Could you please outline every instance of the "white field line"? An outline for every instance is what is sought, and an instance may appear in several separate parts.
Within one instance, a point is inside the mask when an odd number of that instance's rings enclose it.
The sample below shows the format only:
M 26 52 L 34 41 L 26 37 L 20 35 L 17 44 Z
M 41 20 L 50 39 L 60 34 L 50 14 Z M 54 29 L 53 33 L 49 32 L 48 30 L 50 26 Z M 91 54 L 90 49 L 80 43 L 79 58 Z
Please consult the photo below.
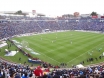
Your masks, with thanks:
M 42 53 L 38 52 L 36 53 L 39 53 L 49 58 L 54 61 L 55 61 L 60 64 L 61 63 L 52 58 L 48 56 L 41 52 Z M 34 45 L 31 41 L 30 43 Z M 32 50 L 33 50 L 33 49 L 32 48 Z
M 74 60 L 83 55 L 89 51 L 95 48 L 104 43 L 104 42 L 100 44 L 91 49 L 87 51 L 75 58 L 67 62 L 68 63 L 69 63 Z
M 43 55 L 49 58 L 54 61 L 55 61 L 60 64 L 61 63 L 52 58 L 48 56 L 43 53 L 40 53 Z
M 36 53 L 39 53 L 49 58 L 54 61 L 56 61 L 57 63 L 61 63 L 52 58 L 48 56 L 41 52 L 42 53 L 38 52 Z M 31 41 L 30 43 L 34 45 Z M 39 47 L 39 46 L 38 45 L 38 47 Z
M 61 63 L 52 58 L 48 56 L 43 53 L 40 53 L 43 55 L 51 59 L 52 60 L 58 62 L 56 63 Z M 47 51 L 46 53 L 55 51 L 53 50 L 51 51 Z M 59 49 L 58 47 L 56 50 Z M 32 43 L 31 43 L 31 44 L 35 45 Z M 64 46 L 60 47 L 63 48 L 63 47 Z M 45 39 L 48 40 L 50 39 Z M 39 53 L 38 51 L 37 53 Z M 38 45 L 38 47 L 39 47 L 39 46 Z
M 57 63 L 61 63 L 52 58 L 48 56 L 41 52 L 42 53 L 38 52 L 36 53 L 39 53 L 49 58 L 54 61 L 56 61 Z M 46 53 L 55 51 L 53 50 L 51 51 L 47 51 Z M 81 55 L 79 55 L 82 56 L 84 54 L 86 54 L 84 53 Z M 70 60 L 73 61 L 75 59 Z M 56 50 L 59 49 L 58 47 Z M 35 45 L 32 43 L 31 43 L 31 44 Z M 75 58 L 79 58 L 78 57 L 80 56 L 77 57 Z M 50 39 L 45 39 L 48 40 Z M 61 48 L 63 48 L 62 46 Z M 83 38 L 83 37 L 82 36 L 82 38 Z M 39 46 L 38 45 L 38 47 L 39 47 Z M 91 49 L 90 48 L 90 50 L 91 50 Z M 69 62 L 70 62 L 70 61 L 69 60 Z M 67 61 L 67 63 L 68 63 L 68 62 Z
M 50 51 L 44 52 L 46 53 L 55 51 L 53 50 L 52 50 Z M 60 47 L 58 48 L 54 49 L 57 50 L 62 48 L 64 47 Z M 81 39 L 84 39 L 86 37 L 81 37 Z M 67 40 L 63 40 L 63 42 L 67 42 Z M 56 42 L 58 42 L 56 41 L 53 43 L 51 44 L 54 44 Z M 70 43 L 66 45 L 68 45 L 72 43 L 68 42 Z M 49 39 L 44 39 L 47 40 L 51 40 Z M 80 43 L 82 42 L 84 41 L 80 41 Z M 90 39 L 90 38 L 91 37 L 87 38 Z M 59 38 L 58 40 L 60 40 Z M 94 38 L 95 38 L 95 37 L 94 36 Z M 79 38 L 78 37 L 78 39 L 79 39 Z M 75 39 L 74 38 L 74 40 L 75 40 Z M 60 43 L 59 44 L 60 46 Z M 75 43 L 74 42 L 74 44 L 75 44 Z
M 84 53 L 78 56 L 79 56 L 66 63 L 68 63 L 83 55 L 89 51 L 90 51 L 91 49 L 87 51 Z M 50 58 L 51 60 L 53 60 L 59 63 L 61 63 L 57 61 L 54 59 L 46 55 L 44 53 L 40 53 L 48 57 L 48 58 Z M 33 35 L 40 35 L 40 34 L 50 34 L 50 33 L 39 33 L 39 34 L 33 34 Z M 60 31 L 60 32 L 67 32 L 67 31 Z M 51 33 L 58 33 L 58 32 L 51 32 Z M 98 46 L 102 44 L 100 44 Z M 94 49 L 92 48 L 92 49 Z M 70 31 L 70 30 L 69 30 Z M 22 36 L 21 36 L 22 37 Z M 34 44 L 33 44 L 34 45 Z M 97 46 L 96 46 L 97 47 Z

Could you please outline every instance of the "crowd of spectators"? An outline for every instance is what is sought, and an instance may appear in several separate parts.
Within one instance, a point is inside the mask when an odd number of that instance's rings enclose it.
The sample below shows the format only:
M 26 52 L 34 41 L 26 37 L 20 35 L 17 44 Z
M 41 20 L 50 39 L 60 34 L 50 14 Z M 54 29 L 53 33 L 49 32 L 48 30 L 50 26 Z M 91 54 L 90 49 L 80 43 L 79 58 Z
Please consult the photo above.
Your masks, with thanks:
M 25 17 L 3 17 L 6 19 L 0 19 L 0 39 L 10 37 L 16 35 L 22 34 L 35 32 L 36 33 L 40 33 L 44 31 L 45 29 L 49 29 L 49 31 L 53 31 L 64 30 L 82 30 L 97 31 L 102 31 L 103 33 L 104 29 L 104 20 L 102 19 L 90 19 L 92 18 L 85 19 L 81 18 L 83 19 L 66 19 L 68 20 L 64 19 L 66 20 L 63 19 L 61 20 L 44 17 L 45 18 L 39 17 L 41 18 L 37 17 L 36 18 L 34 17 L 35 18 Z M 8 18 L 10 19 L 7 19 Z
M 14 36 L 14 35 L 18 35 L 23 34 L 36 32 L 34 33 L 41 33 L 44 31 L 42 30 L 49 29 L 50 31 L 65 30 L 82 30 L 95 31 L 99 31 L 103 32 L 104 30 L 104 23 L 103 19 L 66 19 L 61 19 L 61 20 L 49 18 L 42 18 L 36 17 L 38 18 L 22 17 L 5 17 L 5 16 L 1 19 L 0 20 L 0 39 L 1 39 Z M 103 65 L 99 65 L 90 67 L 90 66 L 81 69 L 73 68 L 62 69 L 60 68 L 54 68 L 51 70 L 50 68 L 46 68 L 48 67 L 46 62 L 42 63 L 44 65 L 45 69 L 43 70 L 39 67 L 30 68 L 30 66 L 26 65 L 25 66 L 20 64 L 14 64 L 7 62 L 3 61 L 5 60 L 0 59 L 0 78 L 92 78 L 104 78 L 104 67 Z M 62 63 L 61 66 L 65 65 L 67 65 Z M 31 57 L 28 55 L 27 55 L 27 56 Z M 50 65 L 52 64 L 47 64 Z M 36 59 L 35 57 L 34 59 Z
M 31 67 L 27 65 L 18 64 L 14 64 L 3 60 L 1 58 L 0 60 L 0 78 L 104 78 L 104 64 L 102 64 L 94 66 L 90 66 L 82 68 L 56 68 L 58 69 L 54 68 L 52 69 L 50 68 L 42 68 L 39 66 L 35 67 Z
M 59 66 L 57 65 L 55 66 L 49 63 L 39 59 L 40 58 L 34 57 L 29 53 L 25 51 L 21 48 L 16 45 L 12 40 L 8 39 L 5 41 L 8 42 L 9 40 L 10 44 L 8 44 L 8 49 L 12 46 L 16 46 L 18 48 L 14 51 L 18 51 L 22 53 L 23 53 L 23 55 L 28 57 L 28 63 L 29 61 L 33 67 L 33 64 L 38 64 L 45 68 L 49 68 L 47 67 L 52 68 L 59 68 Z M 24 64 L 25 66 L 27 61 L 24 61 Z M 19 62 L 21 59 L 21 57 L 19 57 Z

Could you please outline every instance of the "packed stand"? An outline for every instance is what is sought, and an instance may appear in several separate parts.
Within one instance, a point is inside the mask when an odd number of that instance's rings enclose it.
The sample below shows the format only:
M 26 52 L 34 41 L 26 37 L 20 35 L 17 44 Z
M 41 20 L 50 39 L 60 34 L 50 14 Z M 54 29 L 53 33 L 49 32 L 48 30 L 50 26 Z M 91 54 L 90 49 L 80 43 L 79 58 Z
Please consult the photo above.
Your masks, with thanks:
M 64 19 L 58 20 L 59 19 L 54 19 L 46 17 L 47 18 L 43 17 L 45 18 L 41 17 L 19 17 L 9 16 L 11 17 L 7 16 L 9 17 L 3 16 L 5 17 L 2 17 L 6 19 L 0 19 L 0 39 L 10 37 L 16 35 L 24 34 L 27 33 L 31 33 L 35 32 L 37 33 L 41 33 L 44 31 L 42 30 L 49 29 L 49 31 L 53 31 L 66 30 L 81 30 L 96 31 L 102 31 L 103 33 L 104 29 L 104 20 L 102 19 L 90 19 L 92 18 L 85 19 L 81 18 L 83 19 L 66 19 L 68 20 Z M 7 19 L 8 18 L 10 19 Z
M 41 66 L 34 67 L 32 68 L 29 66 L 28 65 L 26 66 L 19 64 L 14 64 L 7 62 L 6 62 L 2 60 L 0 60 L 0 78 L 104 78 L 104 65 L 88 66 L 88 67 L 77 69 L 79 68 L 70 68 L 64 69 L 60 68 L 56 69 L 55 67 L 55 69 L 47 68 L 41 68 Z

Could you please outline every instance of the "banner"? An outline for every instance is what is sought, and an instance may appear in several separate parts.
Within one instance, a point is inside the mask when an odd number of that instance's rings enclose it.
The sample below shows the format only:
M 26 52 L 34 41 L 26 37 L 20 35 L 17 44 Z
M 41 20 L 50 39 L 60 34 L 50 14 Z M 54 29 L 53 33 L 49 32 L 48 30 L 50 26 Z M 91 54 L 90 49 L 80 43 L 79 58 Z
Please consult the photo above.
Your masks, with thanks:
M 92 18 L 98 18 L 98 16 L 92 16 Z

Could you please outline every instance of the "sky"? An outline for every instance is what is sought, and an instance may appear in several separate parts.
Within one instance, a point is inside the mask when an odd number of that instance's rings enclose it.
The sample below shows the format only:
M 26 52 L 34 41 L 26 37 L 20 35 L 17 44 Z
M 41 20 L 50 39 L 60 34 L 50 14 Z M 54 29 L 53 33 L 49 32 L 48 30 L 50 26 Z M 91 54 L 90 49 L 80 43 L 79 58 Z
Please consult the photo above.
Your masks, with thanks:
M 103 10 L 104 6 L 104 0 L 0 0 L 0 11 L 16 11 L 20 10 L 28 12 L 32 12 L 32 10 L 36 10 L 37 13 L 42 13 L 48 16 L 59 16 L 65 14 L 73 14 L 75 12 L 79 12 L 81 14 L 88 14 L 92 12 L 93 11 L 97 12 L 97 13 L 102 15 L 103 13 L 104 15 L 104 8 Z

